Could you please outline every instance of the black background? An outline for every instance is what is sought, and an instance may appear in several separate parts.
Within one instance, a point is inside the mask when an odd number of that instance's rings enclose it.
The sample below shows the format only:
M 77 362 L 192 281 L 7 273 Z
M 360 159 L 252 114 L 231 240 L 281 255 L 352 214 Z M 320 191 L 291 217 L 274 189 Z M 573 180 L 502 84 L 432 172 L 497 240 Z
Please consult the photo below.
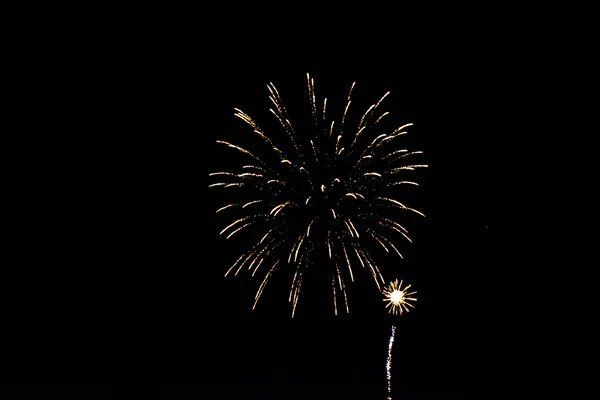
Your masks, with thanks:
M 6 181 L 16 185 L 5 195 L 17 200 L 6 212 L 18 222 L 10 227 L 2 279 L 3 389 L 13 396 L 38 394 L 85 398 L 158 398 L 373 399 L 386 397 L 385 362 L 390 326 L 397 325 L 393 375 L 394 398 L 584 398 L 587 394 L 590 314 L 583 311 L 591 299 L 586 276 L 593 263 L 579 251 L 590 246 L 583 206 L 571 206 L 591 159 L 582 156 L 590 130 L 574 128 L 591 109 L 585 100 L 593 82 L 584 77 L 591 48 L 585 45 L 593 19 L 590 15 L 547 9 L 337 9 L 303 8 L 162 9 L 150 7 L 20 8 L 3 13 L 5 76 L 9 103 L 18 107 L 5 109 L 7 122 Z M 217 139 L 242 142 L 247 129 L 233 114 L 233 107 L 242 108 L 258 121 L 269 119 L 267 82 L 275 83 L 292 113 L 305 105 L 305 73 L 315 77 L 317 94 L 342 103 L 352 82 L 367 107 L 389 89 L 392 93 L 385 107 L 398 122 L 415 122 L 410 144 L 424 151 L 428 169 L 420 174 L 415 200 L 428 218 L 409 222 L 415 243 L 404 247 L 397 277 L 408 277 L 420 294 L 416 310 L 400 318 L 387 316 L 376 288 L 359 285 L 350 296 L 352 314 L 333 317 L 332 306 L 305 295 L 293 320 L 286 299 L 267 293 L 255 311 L 250 310 L 260 279 L 222 277 L 244 247 L 244 239 L 229 243 L 217 234 L 225 224 L 213 214 L 219 201 L 208 188 L 208 175 L 237 155 L 214 144 Z

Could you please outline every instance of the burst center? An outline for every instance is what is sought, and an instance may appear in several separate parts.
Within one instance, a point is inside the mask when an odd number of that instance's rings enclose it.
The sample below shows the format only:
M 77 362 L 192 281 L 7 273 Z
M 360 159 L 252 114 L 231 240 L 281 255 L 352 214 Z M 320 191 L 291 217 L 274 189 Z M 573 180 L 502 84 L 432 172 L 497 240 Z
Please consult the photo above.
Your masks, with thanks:
M 395 304 L 398 304 L 402 302 L 403 298 L 403 292 L 398 290 L 394 290 L 391 295 L 390 297 L 391 301 Z

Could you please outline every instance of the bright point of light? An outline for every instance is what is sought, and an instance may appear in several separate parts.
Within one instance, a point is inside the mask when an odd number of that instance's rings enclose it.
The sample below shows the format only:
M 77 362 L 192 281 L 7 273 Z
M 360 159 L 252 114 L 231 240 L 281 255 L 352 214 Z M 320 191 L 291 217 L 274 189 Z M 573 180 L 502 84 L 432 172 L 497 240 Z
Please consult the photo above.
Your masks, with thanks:
M 390 299 L 391 297 L 391 301 L 395 304 L 399 304 L 402 301 L 403 297 L 403 292 L 402 292 L 398 290 L 394 290 L 391 294 Z

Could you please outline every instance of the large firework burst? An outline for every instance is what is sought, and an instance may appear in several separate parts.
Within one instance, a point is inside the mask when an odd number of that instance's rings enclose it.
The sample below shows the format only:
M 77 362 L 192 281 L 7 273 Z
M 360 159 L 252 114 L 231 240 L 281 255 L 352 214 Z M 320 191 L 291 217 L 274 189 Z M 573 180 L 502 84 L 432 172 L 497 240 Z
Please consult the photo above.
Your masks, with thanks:
M 267 86 L 273 106 L 270 110 L 277 120 L 280 128 L 279 136 L 267 135 L 248 114 L 236 108 L 234 114 L 252 128 L 264 149 L 253 151 L 225 141 L 216 141 L 240 152 L 240 160 L 246 159 L 237 172 L 216 172 L 209 175 L 222 179 L 209 186 L 236 190 L 234 197 L 239 200 L 218 209 L 217 213 L 227 214 L 234 220 L 220 232 L 228 239 L 239 232 L 246 232 L 257 239 L 254 245 L 239 257 L 225 275 L 238 273 L 246 267 L 254 276 L 260 269 L 265 273 L 255 297 L 254 308 L 268 281 L 277 269 L 293 269 L 293 276 L 288 299 L 292 304 L 292 317 L 295 312 L 301 288 L 308 274 L 330 267 L 334 309 L 337 315 L 338 293 L 343 295 L 345 307 L 349 313 L 346 285 L 347 280 L 354 281 L 356 272 L 353 268 L 359 265 L 369 271 L 380 290 L 385 282 L 368 246 L 380 246 L 387 252 L 403 257 L 395 244 L 399 239 L 411 241 L 405 228 L 397 221 L 405 213 L 424 214 L 398 200 L 404 186 L 419 184 L 408 179 L 407 173 L 427 165 L 409 162 L 422 151 L 412 151 L 396 146 L 411 124 L 405 124 L 396 128 L 387 128 L 384 119 L 389 113 L 379 113 L 379 107 L 389 92 L 368 108 L 354 124 L 350 124 L 353 84 L 350 89 L 340 122 L 329 120 L 326 97 L 320 105 L 315 97 L 314 80 L 307 74 L 309 104 L 312 116 L 310 127 L 297 132 L 292 123 L 279 93 L 272 83 Z

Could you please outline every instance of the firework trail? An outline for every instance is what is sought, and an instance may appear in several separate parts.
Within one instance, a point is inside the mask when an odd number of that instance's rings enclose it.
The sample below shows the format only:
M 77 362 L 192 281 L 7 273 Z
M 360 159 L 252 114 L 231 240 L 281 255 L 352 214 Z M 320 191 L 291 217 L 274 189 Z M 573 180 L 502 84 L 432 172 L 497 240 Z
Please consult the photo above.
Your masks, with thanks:
M 311 117 L 306 125 L 294 126 L 277 88 L 270 82 L 267 87 L 276 125 L 275 134 L 268 134 L 247 114 L 236 107 L 234 115 L 250 126 L 256 140 L 256 145 L 240 146 L 220 139 L 216 142 L 238 153 L 240 162 L 237 171 L 218 171 L 210 174 L 211 179 L 219 179 L 208 186 L 222 190 L 233 199 L 216 211 L 230 221 L 221 232 L 227 239 L 245 234 L 257 240 L 228 270 L 224 276 L 246 270 L 264 277 L 255 296 L 254 308 L 276 269 L 278 274 L 286 270 L 292 278 L 288 298 L 294 316 L 302 286 L 324 268 L 330 268 L 333 304 L 336 316 L 340 305 L 348 312 L 347 281 L 354 282 L 359 267 L 369 272 L 379 289 L 385 282 L 373 255 L 374 246 L 402 257 L 396 245 L 400 239 L 412 242 L 406 229 L 399 221 L 407 214 L 425 215 L 401 201 L 402 191 L 418 184 L 409 178 L 413 170 L 428 166 L 411 160 L 423 153 L 398 147 L 411 123 L 395 126 L 386 123 L 387 112 L 380 112 L 380 106 L 389 93 L 385 94 L 362 114 L 353 115 L 353 83 L 343 104 L 343 113 L 338 121 L 330 119 L 330 105 L 326 97 L 321 103 L 317 100 L 313 78 L 307 73 L 309 109 Z
M 388 395 L 387 399 L 390 400 L 392 399 L 391 394 L 391 376 L 392 354 L 392 349 L 394 341 L 395 331 L 396 327 L 392 325 L 392 332 L 389 339 L 388 346 L 388 353 L 386 365 L 387 387 L 388 391 Z
M 415 297 L 409 297 L 417 293 L 415 292 L 406 292 L 412 286 L 409 285 L 402 289 L 402 281 L 395 280 L 388 285 L 382 292 L 384 295 L 384 301 L 388 302 L 386 308 L 391 307 L 389 312 L 402 315 L 403 311 L 407 312 L 410 310 L 405 306 L 415 307 L 408 301 L 416 301 Z M 392 324 L 392 332 L 388 344 L 388 353 L 386 365 L 386 372 L 388 392 L 388 400 L 391 400 L 391 383 L 392 349 L 394 341 L 396 327 Z

